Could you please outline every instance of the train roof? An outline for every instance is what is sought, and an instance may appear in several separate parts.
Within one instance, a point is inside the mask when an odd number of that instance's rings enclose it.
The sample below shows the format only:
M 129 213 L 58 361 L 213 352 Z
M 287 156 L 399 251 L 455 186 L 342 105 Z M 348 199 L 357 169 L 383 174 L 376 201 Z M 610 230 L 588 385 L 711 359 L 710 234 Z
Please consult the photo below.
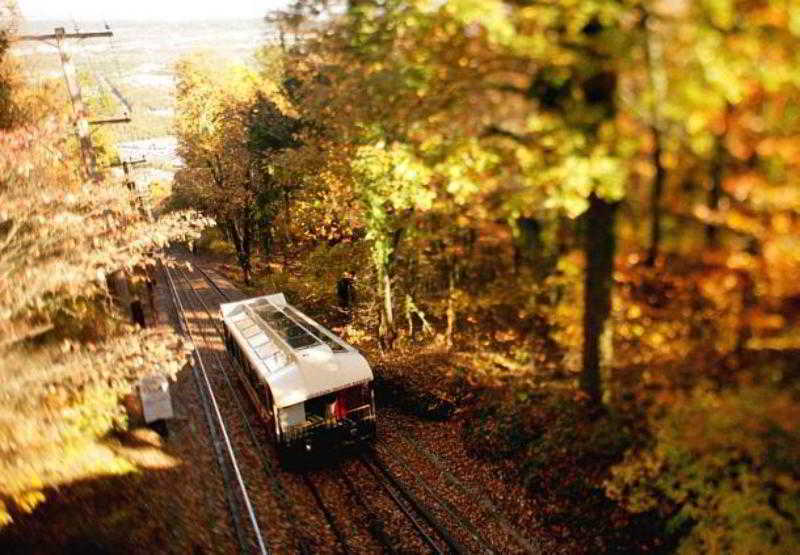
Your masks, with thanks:
M 254 368 L 269 385 L 276 405 L 281 408 L 354 385 L 371 381 L 373 374 L 365 358 L 354 348 L 288 303 L 283 294 L 279 293 L 220 305 L 222 317 Z

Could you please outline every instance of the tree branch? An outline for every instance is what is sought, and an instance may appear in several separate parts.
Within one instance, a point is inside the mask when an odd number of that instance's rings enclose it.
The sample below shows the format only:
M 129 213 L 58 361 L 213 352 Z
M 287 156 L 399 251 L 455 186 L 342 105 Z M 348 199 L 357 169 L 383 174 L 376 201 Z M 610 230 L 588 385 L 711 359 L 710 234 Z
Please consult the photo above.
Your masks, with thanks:
M 533 134 L 528 134 L 522 135 L 509 130 L 507 130 L 495 125 L 490 125 L 481 133 L 480 138 L 499 137 L 507 138 L 526 146 L 535 142 L 536 140 L 541 138 L 541 135 Z

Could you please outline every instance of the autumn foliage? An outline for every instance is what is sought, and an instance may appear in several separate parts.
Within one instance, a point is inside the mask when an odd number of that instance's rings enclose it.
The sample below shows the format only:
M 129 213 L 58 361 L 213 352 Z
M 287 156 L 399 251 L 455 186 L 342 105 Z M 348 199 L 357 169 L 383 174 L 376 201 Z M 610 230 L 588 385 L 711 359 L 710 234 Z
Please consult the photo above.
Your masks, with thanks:
M 789 0 L 678 2 L 560 0 L 526 3 L 499 0 L 438 2 L 391 0 L 384 2 L 301 2 L 276 19 L 285 31 L 284 47 L 264 47 L 260 77 L 275 107 L 294 122 L 291 138 L 275 148 L 251 148 L 231 160 L 242 177 L 254 163 L 263 173 L 258 182 L 239 177 L 236 196 L 207 180 L 193 195 L 198 202 L 222 194 L 208 213 L 242 205 L 259 212 L 271 239 L 253 276 L 255 284 L 282 290 L 323 313 L 341 276 L 355 274 L 356 308 L 333 317 L 353 341 L 382 359 L 384 375 L 450 399 L 472 415 L 466 434 L 477 455 L 509 457 L 534 496 L 542 496 L 554 533 L 599 534 L 597 550 L 675 548 L 687 551 L 789 552 L 798 543 L 797 361 L 800 252 L 800 134 L 796 106 L 800 96 L 800 10 Z M 230 138 L 286 132 L 281 119 L 240 121 L 239 129 L 219 110 L 211 119 Z M 187 78 L 182 98 L 205 102 L 227 94 L 233 106 L 242 87 L 234 78 L 222 91 Z M 206 121 L 186 109 L 187 122 Z M 257 104 L 256 86 L 249 94 L 249 107 Z M 203 144 L 186 133 L 186 147 Z
M 83 183 L 78 178 L 78 159 L 71 120 L 65 113 L 53 113 L 45 108 L 54 100 L 52 88 L 30 88 L 19 75 L 13 60 L 1 59 L 3 97 L 0 136 L 0 407 L 0 527 L 8 523 L 15 511 L 30 511 L 43 499 L 46 489 L 92 476 L 133 470 L 132 465 L 101 448 L 104 437 L 114 428 L 124 428 L 126 416 L 120 402 L 139 377 L 156 372 L 175 373 L 185 358 L 180 340 L 171 330 L 159 328 L 142 329 L 132 324 L 128 310 L 110 294 L 108 277 L 115 272 L 129 275 L 132 292 L 144 287 L 137 277 L 146 275 L 145 268 L 155 263 L 159 249 L 175 239 L 196 236 L 207 221 L 192 212 L 175 213 L 150 223 L 132 202 L 124 185 L 107 180 Z M 67 99 L 59 98 L 58 105 L 67 107 Z

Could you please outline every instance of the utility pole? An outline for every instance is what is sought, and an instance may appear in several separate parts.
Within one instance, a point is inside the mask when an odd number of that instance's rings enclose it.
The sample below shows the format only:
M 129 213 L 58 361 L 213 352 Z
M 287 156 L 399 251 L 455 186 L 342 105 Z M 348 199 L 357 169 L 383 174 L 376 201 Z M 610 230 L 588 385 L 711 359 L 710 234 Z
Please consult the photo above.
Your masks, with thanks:
M 66 39 L 79 39 L 109 37 L 114 36 L 111 31 L 87 33 L 66 33 L 63 27 L 54 28 L 54 34 L 42 35 L 23 35 L 15 40 L 28 41 L 33 40 L 46 42 L 50 40 L 54 40 L 59 53 L 64 73 L 65 80 L 76 120 L 76 131 L 80 144 L 83 170 L 82 174 L 85 179 L 95 179 L 97 175 L 96 159 L 91 141 L 85 107 L 82 98 L 80 86 L 69 48 L 66 43 Z
M 131 194 L 131 200 L 134 205 L 137 205 L 142 214 L 146 217 L 148 221 L 152 222 L 153 218 L 149 200 L 142 191 L 140 191 L 131 175 L 131 167 L 143 164 L 148 161 L 144 157 L 138 160 L 125 160 L 119 163 L 110 165 L 109 167 L 122 167 L 124 172 L 125 177 L 124 182 Z
M 130 275 L 125 271 L 120 269 L 110 275 L 110 282 L 117 293 L 123 306 L 129 310 L 132 320 L 142 328 L 146 327 L 145 315 L 139 294 L 132 295 L 128 285 Z M 146 157 L 133 161 L 124 160 L 119 163 L 112 164 L 108 167 L 122 167 L 124 172 L 124 183 L 130 194 L 130 199 L 132 206 L 137 207 L 150 223 L 154 220 L 148 202 L 139 192 L 131 175 L 131 167 L 146 163 Z M 153 283 L 149 274 L 146 281 L 149 303 L 153 314 L 155 315 L 153 291 Z

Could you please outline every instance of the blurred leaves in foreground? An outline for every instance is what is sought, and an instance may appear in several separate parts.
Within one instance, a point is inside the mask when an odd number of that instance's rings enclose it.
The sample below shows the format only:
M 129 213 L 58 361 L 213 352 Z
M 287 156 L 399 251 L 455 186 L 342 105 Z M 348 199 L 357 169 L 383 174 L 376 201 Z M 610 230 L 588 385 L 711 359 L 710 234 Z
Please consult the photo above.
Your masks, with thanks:
M 193 212 L 178 212 L 149 223 L 131 202 L 128 190 L 121 184 L 104 180 L 82 183 L 78 178 L 77 146 L 68 112 L 68 99 L 54 97 L 51 88 L 29 88 L 20 77 L 14 60 L 0 58 L 1 117 L 0 121 L 0 523 L 7 524 L 13 511 L 30 511 L 44 499 L 44 489 L 96 475 L 132 470 L 130 463 L 101 448 L 104 436 L 115 427 L 125 427 L 125 414 L 120 401 L 139 377 L 158 371 L 174 376 L 186 357 L 180 339 L 168 328 L 141 329 L 132 325 L 126 310 L 109 293 L 107 276 L 120 271 L 134 281 L 155 263 L 158 250 L 174 239 L 196 236 L 208 221 Z

